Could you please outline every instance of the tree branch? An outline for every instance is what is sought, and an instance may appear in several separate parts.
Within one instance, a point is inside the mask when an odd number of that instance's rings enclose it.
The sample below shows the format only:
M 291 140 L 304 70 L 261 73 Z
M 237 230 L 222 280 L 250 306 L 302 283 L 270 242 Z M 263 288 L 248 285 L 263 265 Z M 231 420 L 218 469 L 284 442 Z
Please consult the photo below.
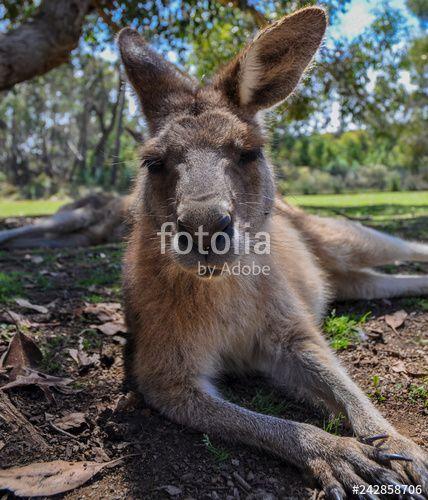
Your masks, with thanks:
M 42 0 L 40 7 L 33 18 L 14 29 L 0 35 L 0 90 L 10 89 L 15 84 L 45 73 L 69 60 L 70 53 L 78 44 L 80 38 L 85 17 L 92 8 L 92 0 Z

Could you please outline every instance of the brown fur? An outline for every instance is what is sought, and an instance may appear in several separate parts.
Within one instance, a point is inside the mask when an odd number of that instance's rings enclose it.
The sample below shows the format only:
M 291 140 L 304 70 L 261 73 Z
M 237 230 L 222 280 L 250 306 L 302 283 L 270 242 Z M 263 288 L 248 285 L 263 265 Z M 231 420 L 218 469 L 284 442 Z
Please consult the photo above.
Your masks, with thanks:
M 206 87 L 200 88 L 155 54 L 136 33 L 125 29 L 118 38 L 128 76 L 140 97 L 153 136 L 142 152 L 143 165 L 134 194 L 134 223 L 125 259 L 124 284 L 126 316 L 130 331 L 128 347 L 128 371 L 149 403 L 173 420 L 228 439 L 236 439 L 275 453 L 313 475 L 331 498 L 344 498 L 355 484 L 380 482 L 387 484 L 410 481 L 427 487 L 427 455 L 408 439 L 398 434 L 350 379 L 328 347 L 320 329 L 323 314 L 331 298 L 391 296 L 395 294 L 427 293 L 427 277 L 391 279 L 365 269 L 400 258 L 428 258 L 427 246 L 397 239 L 349 222 L 314 217 L 274 199 L 273 170 L 262 154 L 263 133 L 255 112 L 284 100 L 296 85 L 322 39 L 326 23 L 323 10 L 309 7 L 263 30 L 247 48 Z M 312 426 L 254 413 L 222 399 L 215 386 L 215 379 L 225 371 L 245 372 L 258 370 L 282 389 L 346 414 L 358 438 L 388 432 L 391 451 L 409 456 L 414 462 L 396 462 L 376 448 L 355 439 L 334 436 Z M 171 247 L 162 255 L 157 234 L 163 222 L 170 222 L 177 231 L 181 219 L 188 225 L 208 227 L 226 213 L 232 218 L 228 228 L 238 240 L 242 235 L 236 227 L 237 221 L 249 221 L 251 236 L 262 230 L 270 233 L 272 251 L 268 255 L 247 254 L 217 256 L 209 249 L 206 256 L 194 248 L 189 256 L 179 256 Z M 202 262 L 217 270 L 224 262 L 270 266 L 270 274 L 225 276 L 208 279 L 196 275 L 195 266 Z M 249 59 L 253 67 L 244 67 Z

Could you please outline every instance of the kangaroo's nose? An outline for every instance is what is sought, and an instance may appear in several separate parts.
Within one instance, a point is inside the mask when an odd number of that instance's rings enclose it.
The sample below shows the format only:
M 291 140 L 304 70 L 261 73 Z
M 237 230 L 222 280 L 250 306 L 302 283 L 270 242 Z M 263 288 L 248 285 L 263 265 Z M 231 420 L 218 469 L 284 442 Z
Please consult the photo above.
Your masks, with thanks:
M 179 232 L 189 233 L 190 236 L 195 244 L 198 245 L 201 238 L 204 250 L 212 247 L 212 238 L 215 233 L 224 232 L 230 239 L 233 233 L 231 216 L 228 212 L 222 213 L 217 212 L 214 214 L 210 214 L 202 218 L 190 213 L 185 213 L 177 219 L 177 228 Z M 215 245 L 218 250 L 222 251 L 225 247 L 226 242 L 224 235 L 217 235 L 215 239 Z

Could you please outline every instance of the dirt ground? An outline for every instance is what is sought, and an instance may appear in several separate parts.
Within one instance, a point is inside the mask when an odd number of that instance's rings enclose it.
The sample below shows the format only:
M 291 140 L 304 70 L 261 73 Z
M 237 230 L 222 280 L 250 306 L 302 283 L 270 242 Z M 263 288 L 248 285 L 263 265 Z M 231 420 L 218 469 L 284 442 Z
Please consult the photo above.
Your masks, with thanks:
M 48 448 L 43 452 L 25 435 L 0 416 L 0 464 L 1 468 L 57 459 L 103 461 L 131 454 L 120 466 L 104 470 L 86 485 L 65 495 L 69 499 L 94 498 L 259 499 L 316 498 L 318 493 L 298 471 L 274 457 L 253 449 L 223 443 L 169 422 L 140 401 L 126 407 L 122 390 L 123 364 L 121 352 L 125 333 L 108 335 L 98 329 L 112 320 L 117 327 L 118 321 L 110 305 L 106 317 L 98 312 L 101 303 L 120 303 L 120 275 L 122 244 L 85 249 L 50 251 L 17 251 L 0 253 L 0 357 L 18 327 L 36 341 L 44 355 L 40 371 L 73 379 L 68 393 L 52 390 L 52 397 L 48 397 L 38 388 L 17 388 L 6 391 L 10 400 L 47 442 Z M 364 333 L 338 354 L 346 368 L 384 414 L 402 431 L 423 446 L 428 442 L 428 298 L 366 301 L 332 305 L 335 317 L 352 314 L 358 317 L 370 312 L 369 319 L 361 327 Z M 222 389 L 227 397 L 255 410 L 316 424 L 331 432 L 346 433 L 343 423 L 292 399 L 271 391 L 261 380 L 224 380 Z M 62 433 L 55 423 L 59 418 L 75 412 L 84 413 L 84 422 Z M 408 314 L 403 324 L 394 331 L 385 320 L 385 316 L 401 310 Z M 92 366 L 79 366 L 68 350 L 80 348 L 81 353 L 94 357 Z M 17 304 L 15 297 L 26 298 L 31 304 L 45 306 L 48 312 L 39 312 Z M 428 274 L 428 265 L 399 266 L 400 271 Z M 411 236 L 422 237 L 422 227 L 414 225 Z M 21 220 L 7 220 L 2 227 L 20 224 Z M 6 373 L 0 373 L 0 386 L 7 382 Z M 14 323 L 6 311 L 17 313 Z M 2 499 L 14 497 L 6 492 Z

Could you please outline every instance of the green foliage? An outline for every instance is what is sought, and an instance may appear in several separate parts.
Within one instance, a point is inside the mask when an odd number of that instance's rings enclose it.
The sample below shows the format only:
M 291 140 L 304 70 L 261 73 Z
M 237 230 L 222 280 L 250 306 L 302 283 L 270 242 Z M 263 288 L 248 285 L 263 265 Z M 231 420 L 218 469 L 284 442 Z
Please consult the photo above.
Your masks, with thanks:
M 410 307 L 414 308 L 423 312 L 428 312 L 428 299 L 415 297 L 410 297 L 412 298 L 406 298 L 402 300 L 404 306 Z
M 336 435 L 340 435 L 342 430 L 343 430 L 343 425 L 346 419 L 346 418 L 343 414 L 339 413 L 338 415 L 332 416 L 328 419 L 329 420 L 324 421 L 323 426 L 324 431 Z
M 381 383 L 379 375 L 374 375 L 372 378 L 372 386 L 373 388 L 369 396 L 375 399 L 379 402 L 382 402 L 386 400 L 386 398 L 382 393 L 381 387 Z
M 203 443 L 206 447 L 208 450 L 213 456 L 217 462 L 223 462 L 229 459 L 230 457 L 230 452 L 222 447 L 218 447 L 213 444 L 212 443 L 208 435 L 204 433 L 203 438 Z
M 91 270 L 87 277 L 78 281 L 78 285 L 83 287 L 96 286 L 110 286 L 114 285 L 120 281 L 120 268 L 111 267 L 107 269 L 100 268 Z
M 358 328 L 366 322 L 371 313 L 369 312 L 358 318 L 348 315 L 337 316 L 335 310 L 333 310 L 330 315 L 325 319 L 324 326 L 324 330 L 327 336 L 329 337 L 332 348 L 336 350 L 341 350 L 346 349 L 351 345 L 357 343 L 359 339 L 358 334 Z
M 95 329 L 87 328 L 81 332 L 82 339 L 81 341 L 82 349 L 86 351 L 95 350 L 100 349 L 102 345 L 102 341 L 100 335 Z
M 321 193 L 337 193 L 356 190 L 379 190 L 390 191 L 422 189 L 428 189 L 428 165 L 424 159 L 426 155 L 423 149 L 425 143 L 421 143 L 421 150 L 416 155 L 414 147 L 410 152 L 408 139 L 392 146 L 388 140 L 363 130 L 355 130 L 336 135 L 328 133 L 291 137 L 281 141 L 277 132 L 273 134 L 271 153 L 278 175 L 281 193 L 294 193 L 310 194 Z M 418 132 L 414 129 L 412 137 L 416 140 Z
M 415 403 L 421 402 L 425 408 L 428 408 L 428 377 L 423 384 L 419 385 L 415 384 L 411 384 L 408 391 L 408 396 L 409 400 Z
M 105 297 L 101 295 L 97 294 L 92 294 L 89 296 L 85 297 L 85 300 L 89 302 L 94 304 L 99 303 L 101 303 L 105 301 Z
M 24 291 L 23 284 L 23 280 L 24 276 L 23 273 L 15 272 L 11 272 L 7 273 L 3 272 L 0 272 L 0 303 L 7 303 L 15 297 L 22 295 Z

